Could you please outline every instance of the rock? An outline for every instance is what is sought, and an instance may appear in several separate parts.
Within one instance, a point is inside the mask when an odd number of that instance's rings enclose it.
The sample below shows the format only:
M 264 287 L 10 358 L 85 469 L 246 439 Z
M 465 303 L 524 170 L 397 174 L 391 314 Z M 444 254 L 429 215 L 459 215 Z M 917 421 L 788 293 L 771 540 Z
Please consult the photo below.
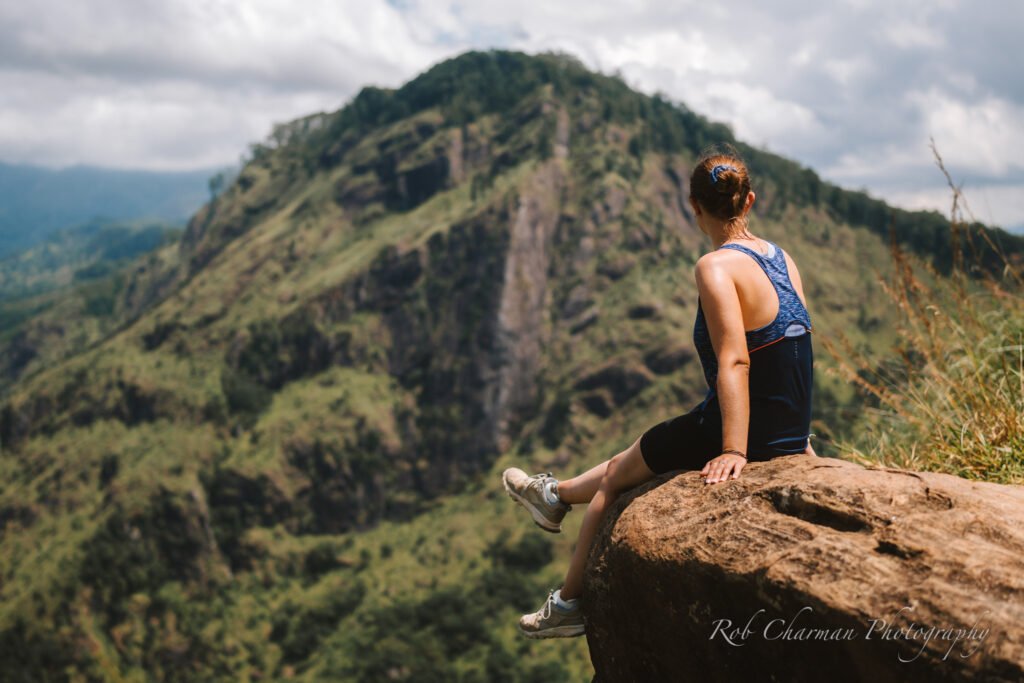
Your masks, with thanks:
M 561 193 L 565 180 L 563 167 L 552 160 L 539 167 L 520 192 L 511 218 L 500 300 L 498 305 L 496 342 L 498 363 L 493 403 L 487 407 L 496 424 L 499 450 L 504 450 L 510 442 L 516 417 L 527 414 L 536 406 L 538 391 L 537 378 L 545 346 L 550 341 L 551 329 L 547 324 L 550 293 L 549 273 L 552 256 L 552 240 L 560 215 Z
M 581 403 L 588 411 L 602 418 L 607 418 L 611 416 L 613 412 L 613 406 L 605 391 L 593 392 L 583 394 L 580 398 Z
M 634 320 L 641 319 L 652 319 L 657 317 L 660 313 L 660 305 L 653 303 L 642 303 L 632 306 L 627 312 L 627 317 Z
M 593 306 L 579 316 L 569 329 L 570 335 L 576 335 L 584 331 L 599 321 L 600 314 L 600 310 L 598 306 Z
M 554 154 L 556 158 L 564 159 L 569 157 L 570 125 L 570 118 L 567 110 L 564 106 L 559 108 L 556 123 L 556 131 L 554 149 Z
M 583 596 L 588 643 L 597 681 L 769 680 L 798 681 L 1024 680 L 1024 487 L 970 481 L 950 475 L 861 466 L 850 462 L 801 454 L 747 464 L 739 479 L 705 486 L 698 471 L 667 473 L 623 495 L 610 508 L 594 541 L 585 575 Z
M 563 318 L 570 319 L 579 315 L 594 305 L 594 299 L 588 288 L 582 284 L 578 284 L 570 290 L 560 308 L 560 313 Z
M 596 269 L 599 274 L 608 278 L 613 281 L 619 280 L 626 276 L 635 266 L 637 262 L 637 258 L 633 255 L 625 252 L 604 254 L 597 265 Z
M 656 348 L 649 351 L 644 355 L 644 363 L 650 370 L 659 375 L 669 374 L 685 366 L 694 360 L 696 353 L 691 345 L 680 343 L 675 343 L 668 346 Z
M 621 406 L 649 385 L 652 381 L 650 375 L 641 367 L 619 365 L 617 360 L 612 360 L 578 380 L 574 385 L 575 390 L 586 391 L 604 388 L 608 389 L 615 404 Z

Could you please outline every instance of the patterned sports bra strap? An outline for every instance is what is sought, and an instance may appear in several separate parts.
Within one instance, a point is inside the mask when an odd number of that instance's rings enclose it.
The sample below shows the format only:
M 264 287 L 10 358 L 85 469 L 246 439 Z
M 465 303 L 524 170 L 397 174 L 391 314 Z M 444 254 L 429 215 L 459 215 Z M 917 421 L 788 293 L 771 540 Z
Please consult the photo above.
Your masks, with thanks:
M 776 289 L 780 287 L 795 294 L 795 289 L 790 278 L 783 250 L 773 243 L 765 240 L 769 247 L 769 256 L 762 254 L 744 245 L 734 244 L 724 244 L 721 248 L 729 248 L 747 253 L 752 256 L 765 272 Z

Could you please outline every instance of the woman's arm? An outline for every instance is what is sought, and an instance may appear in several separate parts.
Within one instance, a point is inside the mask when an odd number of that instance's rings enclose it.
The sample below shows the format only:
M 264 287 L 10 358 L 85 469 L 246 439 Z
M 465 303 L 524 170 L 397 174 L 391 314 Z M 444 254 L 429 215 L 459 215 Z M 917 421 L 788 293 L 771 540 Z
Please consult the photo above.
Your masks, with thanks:
M 723 481 L 731 475 L 736 479 L 746 462 L 745 458 L 724 452 L 731 449 L 746 454 L 749 420 L 749 359 L 740 301 L 733 279 L 723 264 L 710 253 L 698 260 L 695 270 L 698 291 L 712 344 L 718 361 L 717 392 L 721 409 L 723 430 L 723 454 L 710 461 L 702 471 L 708 484 Z

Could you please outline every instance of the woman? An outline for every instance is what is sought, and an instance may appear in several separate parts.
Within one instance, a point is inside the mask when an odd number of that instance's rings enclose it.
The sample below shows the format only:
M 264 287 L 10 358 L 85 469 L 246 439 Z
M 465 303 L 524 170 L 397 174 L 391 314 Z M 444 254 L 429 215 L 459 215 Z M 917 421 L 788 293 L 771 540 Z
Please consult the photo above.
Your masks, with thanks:
M 563 587 L 550 593 L 542 609 L 520 618 L 520 630 L 530 638 L 578 636 L 585 632 L 579 603 L 583 572 L 593 538 L 606 508 L 618 495 L 662 473 L 674 470 L 700 470 L 706 485 L 738 478 L 748 460 L 767 460 L 778 456 L 799 453 L 814 454 L 809 442 L 810 409 L 813 368 L 810 321 L 797 266 L 781 248 L 750 233 L 747 217 L 755 199 L 744 162 L 734 153 L 708 153 L 699 160 L 690 178 L 690 202 L 698 227 L 712 239 L 714 250 L 699 259 L 694 270 L 699 297 L 693 337 L 709 388 L 704 400 L 689 412 L 653 426 L 624 451 L 575 478 L 559 481 L 548 474 L 529 475 L 514 467 L 503 472 L 503 485 L 511 497 L 529 510 L 536 524 L 547 531 L 560 532 L 562 519 L 574 504 L 589 503 Z

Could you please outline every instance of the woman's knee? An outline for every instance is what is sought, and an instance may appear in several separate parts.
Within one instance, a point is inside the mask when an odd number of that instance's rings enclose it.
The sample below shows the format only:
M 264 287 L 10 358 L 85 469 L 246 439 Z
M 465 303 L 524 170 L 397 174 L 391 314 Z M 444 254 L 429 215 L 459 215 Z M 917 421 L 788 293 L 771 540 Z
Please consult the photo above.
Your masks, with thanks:
M 614 489 L 621 475 L 620 471 L 623 466 L 624 453 L 620 453 L 612 457 L 608 462 L 600 483 L 600 488 L 608 492 Z
M 607 494 L 616 495 L 637 485 L 650 478 L 654 473 L 648 469 L 640 454 L 639 439 L 628 449 L 618 454 L 609 460 L 599 488 Z

